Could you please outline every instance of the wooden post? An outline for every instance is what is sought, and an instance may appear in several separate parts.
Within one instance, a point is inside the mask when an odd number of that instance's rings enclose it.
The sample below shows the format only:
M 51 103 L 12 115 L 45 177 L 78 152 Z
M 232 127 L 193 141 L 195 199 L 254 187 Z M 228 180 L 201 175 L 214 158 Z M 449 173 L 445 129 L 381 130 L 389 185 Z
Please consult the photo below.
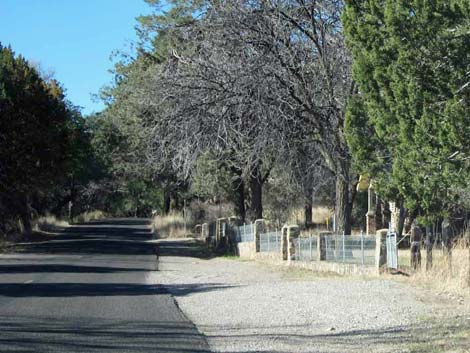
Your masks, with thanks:
M 421 250 L 422 232 L 420 228 L 415 221 L 412 226 L 411 232 L 411 236 L 410 241 L 411 241 L 410 248 L 410 266 L 415 270 L 419 269 L 421 266 Z
M 425 243 L 426 251 L 426 271 L 428 271 L 432 269 L 432 264 L 433 258 L 432 260 L 433 252 L 434 236 L 431 230 L 431 227 L 426 227 L 426 239 Z

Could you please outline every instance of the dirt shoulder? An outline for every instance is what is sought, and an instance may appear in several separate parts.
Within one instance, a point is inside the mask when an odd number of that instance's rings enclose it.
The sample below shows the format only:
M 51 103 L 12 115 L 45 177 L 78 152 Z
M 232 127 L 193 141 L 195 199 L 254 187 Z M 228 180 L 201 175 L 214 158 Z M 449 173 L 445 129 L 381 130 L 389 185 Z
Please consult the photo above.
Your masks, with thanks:
M 207 337 L 212 350 L 218 352 L 467 352 L 470 345 L 470 320 L 468 300 L 456 306 L 451 298 L 444 298 L 433 292 L 410 286 L 392 278 L 374 277 L 358 277 L 350 278 L 314 273 L 230 258 L 199 259 L 191 256 L 162 256 L 159 271 L 152 274 L 151 282 L 163 284 L 173 295 L 183 311 Z

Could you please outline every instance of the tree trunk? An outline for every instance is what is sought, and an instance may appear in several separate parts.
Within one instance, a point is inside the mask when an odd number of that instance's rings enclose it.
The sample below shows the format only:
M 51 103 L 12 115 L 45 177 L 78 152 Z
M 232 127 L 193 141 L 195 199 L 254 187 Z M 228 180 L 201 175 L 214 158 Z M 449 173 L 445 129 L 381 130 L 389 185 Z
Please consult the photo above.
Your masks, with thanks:
M 426 271 L 428 271 L 432 269 L 432 254 L 434 242 L 434 236 L 431 230 L 431 227 L 427 226 L 429 227 L 426 227 Z
M 347 235 L 351 235 L 351 206 L 349 194 L 349 182 L 340 176 L 336 176 L 336 184 L 335 207 L 336 229 L 337 234 L 342 234 L 343 232 Z
M 21 195 L 19 201 L 19 214 L 23 227 L 23 234 L 27 236 L 31 235 L 32 233 L 31 213 L 30 210 L 29 201 L 27 195 Z
M 376 198 L 375 207 L 375 214 L 376 230 L 382 229 L 385 228 L 383 222 L 383 209 L 382 200 L 379 199 L 376 193 L 374 196 Z
M 165 189 L 163 195 L 163 212 L 165 215 L 169 213 L 170 209 L 171 198 L 170 195 L 170 191 L 169 191 Z
M 452 238 L 453 236 L 452 232 L 451 225 L 448 219 L 444 219 L 441 226 L 442 228 L 442 240 L 444 253 L 448 267 L 449 274 L 452 270 Z
M 250 208 L 252 220 L 260 219 L 263 217 L 262 198 L 262 191 L 263 183 L 261 175 L 259 168 L 256 168 L 250 176 L 249 184 L 250 188 L 251 198 L 251 203 Z
M 72 175 L 70 183 L 70 191 L 69 212 L 68 217 L 69 215 L 69 223 L 72 224 L 73 224 L 74 214 L 74 209 L 76 196 L 75 183 L 75 179 L 73 175 Z
M 410 265 L 413 270 L 417 270 L 421 268 L 421 252 L 422 236 L 422 232 L 420 228 L 415 221 L 412 226 L 410 238 Z
M 398 237 L 400 237 L 401 238 L 403 234 L 404 226 L 407 213 L 406 209 L 402 206 L 400 206 L 399 214 L 398 229 Z
M 468 251 L 468 262 L 467 281 L 467 286 L 470 287 L 470 231 L 469 226 L 470 224 L 468 218 L 468 213 L 467 211 L 465 225 L 466 223 L 465 231 L 465 235 L 466 241 L 465 243 L 467 247 Z
M 172 211 L 179 210 L 179 199 L 177 191 L 175 191 L 170 194 L 173 201 L 172 204 L 170 201 L 170 208 Z
M 309 186 L 305 188 L 305 193 L 304 198 L 305 196 L 304 213 L 304 224 L 306 229 L 312 228 L 313 224 L 312 216 L 313 202 L 312 203 L 313 188 Z
M 235 213 L 237 217 L 241 219 L 242 222 L 245 222 L 246 215 L 245 202 L 245 185 L 241 177 L 237 176 L 232 179 L 232 184 L 233 198 L 235 209 Z

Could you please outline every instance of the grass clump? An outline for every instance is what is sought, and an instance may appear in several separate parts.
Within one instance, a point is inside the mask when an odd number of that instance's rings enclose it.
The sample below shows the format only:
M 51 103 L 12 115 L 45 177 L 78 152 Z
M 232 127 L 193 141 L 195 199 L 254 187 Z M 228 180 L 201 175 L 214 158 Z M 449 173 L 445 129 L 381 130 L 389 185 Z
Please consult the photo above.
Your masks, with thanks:
M 312 210 L 312 222 L 320 229 L 326 228 L 327 220 L 331 229 L 331 220 L 334 213 L 332 209 L 328 207 L 324 206 L 315 206 Z M 286 223 L 303 224 L 305 215 L 304 214 L 304 208 L 297 208 L 293 209 Z
M 53 215 L 47 214 L 48 215 L 38 217 L 33 223 L 33 230 L 39 232 L 55 232 L 60 231 L 60 230 L 69 226 L 68 222 Z
M 88 211 L 80 214 L 81 215 L 76 216 L 74 220 L 79 223 L 85 223 L 93 220 L 97 220 L 102 219 L 107 217 L 106 213 L 100 210 L 96 210 L 92 211 Z
M 427 254 L 425 250 L 421 250 L 421 266 L 417 271 L 413 272 L 409 280 L 417 284 L 420 284 L 438 291 L 451 293 L 463 296 L 470 296 L 470 250 L 463 244 L 457 244 L 452 251 L 451 261 L 441 249 L 434 249 L 432 255 L 432 268 L 426 269 Z M 410 264 L 410 251 L 399 249 L 399 265 L 405 268 L 409 268 Z
M 191 237 L 192 235 L 191 231 L 192 227 L 189 221 L 185 218 L 181 212 L 171 212 L 166 215 L 156 215 L 153 219 L 152 223 L 153 231 L 158 237 L 163 238 L 182 238 Z

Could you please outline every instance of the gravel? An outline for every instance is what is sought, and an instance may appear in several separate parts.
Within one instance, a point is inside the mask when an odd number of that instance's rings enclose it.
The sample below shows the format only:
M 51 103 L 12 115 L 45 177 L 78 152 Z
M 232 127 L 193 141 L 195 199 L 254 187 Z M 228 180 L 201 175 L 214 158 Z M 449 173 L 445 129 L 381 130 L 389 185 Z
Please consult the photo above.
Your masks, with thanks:
M 162 257 L 158 272 L 154 272 L 149 280 L 153 283 L 162 284 L 172 293 L 181 309 L 202 333 L 206 335 L 212 351 L 219 352 L 408 352 L 407 347 L 417 340 L 415 328 L 422 327 L 422 318 L 432 315 L 432 307 L 417 299 L 413 290 L 395 281 L 377 278 L 373 279 L 316 276 L 302 274 L 298 276 L 281 268 L 252 262 L 220 258 L 205 260 L 188 257 Z

